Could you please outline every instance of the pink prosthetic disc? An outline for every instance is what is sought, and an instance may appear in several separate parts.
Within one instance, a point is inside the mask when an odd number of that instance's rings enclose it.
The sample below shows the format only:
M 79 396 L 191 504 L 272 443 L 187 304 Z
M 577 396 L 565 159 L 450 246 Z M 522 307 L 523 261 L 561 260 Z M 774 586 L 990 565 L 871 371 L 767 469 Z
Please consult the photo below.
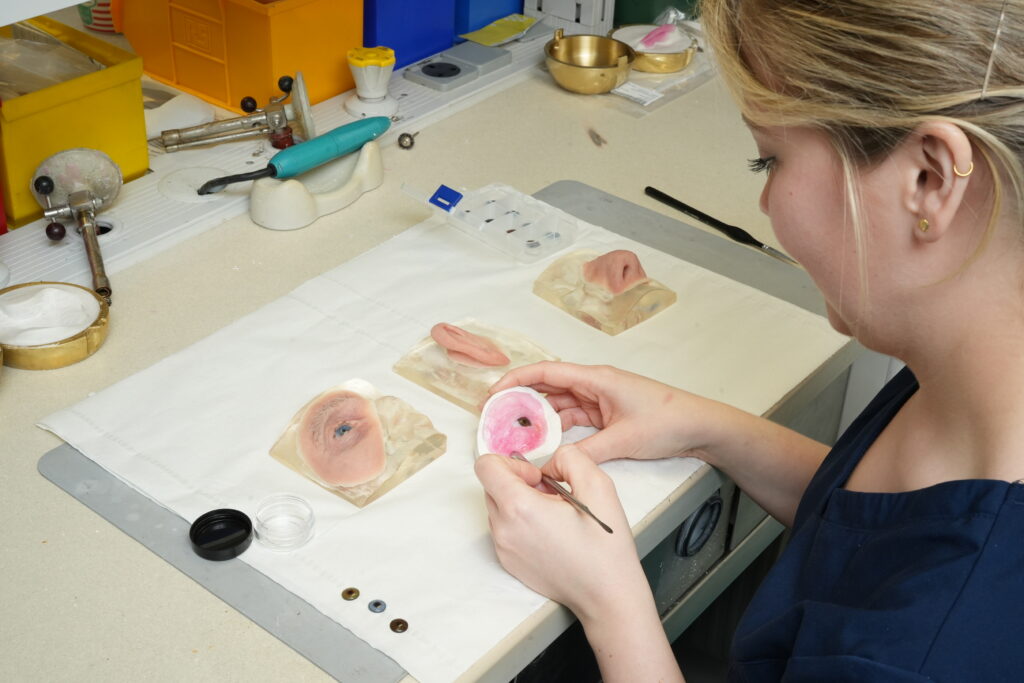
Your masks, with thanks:
M 559 417 L 542 395 L 527 387 L 516 387 L 498 393 L 491 397 L 484 406 L 478 428 L 478 453 L 495 453 L 505 455 L 517 452 L 526 457 L 551 455 L 561 442 L 561 425 Z
M 454 362 L 477 367 L 498 367 L 508 365 L 511 361 L 493 341 L 483 336 L 472 333 L 457 326 L 447 323 L 438 323 L 430 330 L 430 335 L 441 347 L 445 349 L 449 358 Z
M 583 264 L 584 279 L 588 282 L 599 285 L 614 294 L 619 294 L 646 280 L 647 276 L 636 254 L 627 250 L 614 250 Z
M 325 394 L 307 408 L 298 427 L 298 451 L 303 460 L 323 483 L 332 486 L 352 486 L 370 481 L 382 472 L 386 463 L 386 455 L 381 424 L 371 401 L 355 392 L 341 390 Z

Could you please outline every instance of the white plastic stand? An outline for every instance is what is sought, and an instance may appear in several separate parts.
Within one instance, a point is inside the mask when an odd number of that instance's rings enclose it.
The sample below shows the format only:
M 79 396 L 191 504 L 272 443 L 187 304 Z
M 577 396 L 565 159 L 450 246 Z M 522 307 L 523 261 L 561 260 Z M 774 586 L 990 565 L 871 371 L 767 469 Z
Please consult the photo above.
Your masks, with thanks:
M 396 114 L 398 110 L 398 104 L 397 100 L 390 96 L 386 96 L 382 97 L 377 100 L 370 100 L 362 98 L 358 94 L 354 94 L 345 101 L 345 108 L 348 113 L 354 116 L 362 118 L 376 116 L 385 116 L 390 117 Z
M 378 141 L 369 141 L 358 151 L 323 165 L 296 178 L 282 180 L 262 178 L 254 182 L 250 196 L 250 217 L 257 224 L 269 229 L 292 230 L 307 226 L 318 218 L 346 207 L 366 192 L 379 187 L 383 181 L 383 168 Z

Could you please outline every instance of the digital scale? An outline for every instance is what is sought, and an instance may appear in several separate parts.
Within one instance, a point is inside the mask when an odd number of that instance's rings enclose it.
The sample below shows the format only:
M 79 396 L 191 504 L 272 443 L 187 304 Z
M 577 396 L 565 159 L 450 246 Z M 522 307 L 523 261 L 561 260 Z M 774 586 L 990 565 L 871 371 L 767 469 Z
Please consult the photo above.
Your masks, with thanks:
M 512 53 L 508 50 L 498 47 L 489 47 L 467 41 L 407 67 L 404 72 L 405 78 L 415 83 L 441 91 L 447 91 L 460 86 L 512 63 Z

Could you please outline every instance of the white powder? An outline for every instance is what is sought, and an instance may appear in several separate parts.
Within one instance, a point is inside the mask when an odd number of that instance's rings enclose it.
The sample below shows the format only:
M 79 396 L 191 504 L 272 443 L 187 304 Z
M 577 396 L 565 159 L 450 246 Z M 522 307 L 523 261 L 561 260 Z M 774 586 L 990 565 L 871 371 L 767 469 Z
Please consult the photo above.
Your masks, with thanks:
M 98 300 L 89 292 L 74 286 L 58 284 L 42 284 L 18 288 L 0 295 L 0 344 L 15 346 L 30 346 L 53 343 L 73 336 L 84 330 L 97 319 L 101 308 Z

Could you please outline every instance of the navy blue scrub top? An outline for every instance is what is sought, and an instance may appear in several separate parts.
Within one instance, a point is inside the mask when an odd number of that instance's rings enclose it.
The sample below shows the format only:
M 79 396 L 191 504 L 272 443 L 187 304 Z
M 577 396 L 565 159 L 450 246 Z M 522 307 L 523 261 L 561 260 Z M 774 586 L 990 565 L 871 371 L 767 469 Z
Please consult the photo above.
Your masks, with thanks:
M 733 645 L 729 681 L 871 681 L 1024 682 L 1024 485 L 990 480 L 953 481 L 904 493 L 864 493 L 841 489 L 871 443 L 919 385 L 906 368 L 891 380 L 836 444 L 811 481 L 801 501 L 787 547 L 758 590 L 739 625 Z

